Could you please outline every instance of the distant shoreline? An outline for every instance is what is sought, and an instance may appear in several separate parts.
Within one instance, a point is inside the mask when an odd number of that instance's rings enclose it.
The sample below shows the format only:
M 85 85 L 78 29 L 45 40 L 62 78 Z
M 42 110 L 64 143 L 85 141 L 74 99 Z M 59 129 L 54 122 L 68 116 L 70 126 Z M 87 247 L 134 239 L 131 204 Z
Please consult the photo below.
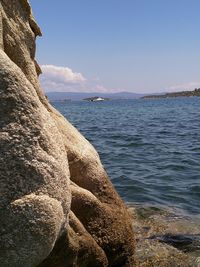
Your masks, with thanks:
M 192 91 L 187 91 L 177 92 L 169 93 L 158 95 L 147 95 L 140 98 L 142 99 L 153 99 L 168 98 L 185 97 L 193 97 L 195 96 L 200 97 L 200 88 L 197 89 L 197 88 Z

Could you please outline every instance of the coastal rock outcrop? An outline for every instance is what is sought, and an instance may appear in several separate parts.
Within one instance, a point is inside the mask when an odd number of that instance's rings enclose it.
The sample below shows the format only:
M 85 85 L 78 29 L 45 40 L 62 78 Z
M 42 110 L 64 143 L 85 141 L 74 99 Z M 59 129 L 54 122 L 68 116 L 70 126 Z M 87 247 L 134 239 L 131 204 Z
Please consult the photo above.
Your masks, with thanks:
M 39 83 L 38 76 L 41 71 L 35 59 L 35 39 L 41 32 L 32 15 L 30 6 L 27 0 L 1 0 L 0 7 L 0 266 L 26 267 L 46 266 L 50 267 L 79 266 L 95 267 L 106 266 L 120 267 L 124 266 L 131 267 L 134 263 L 133 259 L 135 242 L 131 224 L 131 218 L 124 204 L 113 187 L 100 161 L 98 154 L 91 144 L 58 112 L 48 102 L 43 93 Z

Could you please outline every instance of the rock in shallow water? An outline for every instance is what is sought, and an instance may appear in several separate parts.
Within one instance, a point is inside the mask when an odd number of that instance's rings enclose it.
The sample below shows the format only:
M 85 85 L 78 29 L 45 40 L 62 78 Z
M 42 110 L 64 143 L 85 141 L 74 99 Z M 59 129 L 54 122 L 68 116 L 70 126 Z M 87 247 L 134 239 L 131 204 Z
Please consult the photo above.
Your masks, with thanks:
M 133 216 L 133 226 L 137 241 L 135 256 L 136 263 L 136 267 L 199 267 L 199 258 L 200 252 L 198 249 L 198 243 L 196 243 L 195 250 L 184 250 L 184 252 L 176 248 L 174 243 L 170 243 L 160 242 L 166 236 L 170 237 L 174 237 L 174 242 L 180 236 L 196 237 L 197 241 L 199 237 L 200 227 L 200 222 L 198 218 L 194 217 L 190 217 L 180 214 L 173 210 L 162 209 L 157 207 L 139 206 L 141 205 L 133 206 L 131 205 L 130 211 Z M 170 235 L 166 234 L 170 232 Z
M 26 267 L 37 266 L 89 266 L 133 266 L 133 259 L 135 242 L 131 224 L 131 218 L 125 206 L 110 182 L 97 153 L 90 143 L 64 118 L 48 103 L 40 87 L 38 76 L 40 69 L 35 60 L 35 38 L 42 33 L 33 18 L 29 4 L 26 0 L 1 0 L 0 11 L 0 138 L 0 266 Z
M 160 242 L 168 244 L 182 251 L 187 252 L 200 251 L 200 235 L 184 234 L 174 234 L 166 233 L 168 234 L 151 236 L 149 239 L 156 240 L 157 240 Z

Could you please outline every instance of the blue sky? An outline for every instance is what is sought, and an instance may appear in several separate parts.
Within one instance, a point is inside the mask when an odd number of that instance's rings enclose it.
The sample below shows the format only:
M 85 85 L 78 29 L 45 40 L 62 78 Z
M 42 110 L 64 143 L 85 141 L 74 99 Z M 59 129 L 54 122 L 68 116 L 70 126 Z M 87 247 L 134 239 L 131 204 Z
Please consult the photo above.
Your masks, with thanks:
M 41 64 L 44 74 L 40 79 L 46 91 L 114 91 L 149 92 L 176 91 L 200 87 L 200 0 L 194 0 L 69 0 L 49 1 L 30 0 L 34 15 L 43 32 L 43 37 L 37 40 L 37 60 Z

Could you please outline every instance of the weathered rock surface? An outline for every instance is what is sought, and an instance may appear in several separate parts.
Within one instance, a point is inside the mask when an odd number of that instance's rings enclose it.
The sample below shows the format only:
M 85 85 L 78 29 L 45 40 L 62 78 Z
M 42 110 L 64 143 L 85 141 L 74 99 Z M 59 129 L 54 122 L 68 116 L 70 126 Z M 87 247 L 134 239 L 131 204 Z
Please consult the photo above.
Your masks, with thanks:
M 111 184 L 96 152 L 92 145 L 60 114 L 48 103 L 40 87 L 38 79 L 41 70 L 35 60 L 35 37 L 42 34 L 33 17 L 27 0 L 1 0 L 0 7 L 0 266 L 26 267 L 45 266 L 51 267 L 77 266 L 84 267 L 125 266 L 129 267 L 133 266 L 134 242 L 130 217 L 125 206 Z

